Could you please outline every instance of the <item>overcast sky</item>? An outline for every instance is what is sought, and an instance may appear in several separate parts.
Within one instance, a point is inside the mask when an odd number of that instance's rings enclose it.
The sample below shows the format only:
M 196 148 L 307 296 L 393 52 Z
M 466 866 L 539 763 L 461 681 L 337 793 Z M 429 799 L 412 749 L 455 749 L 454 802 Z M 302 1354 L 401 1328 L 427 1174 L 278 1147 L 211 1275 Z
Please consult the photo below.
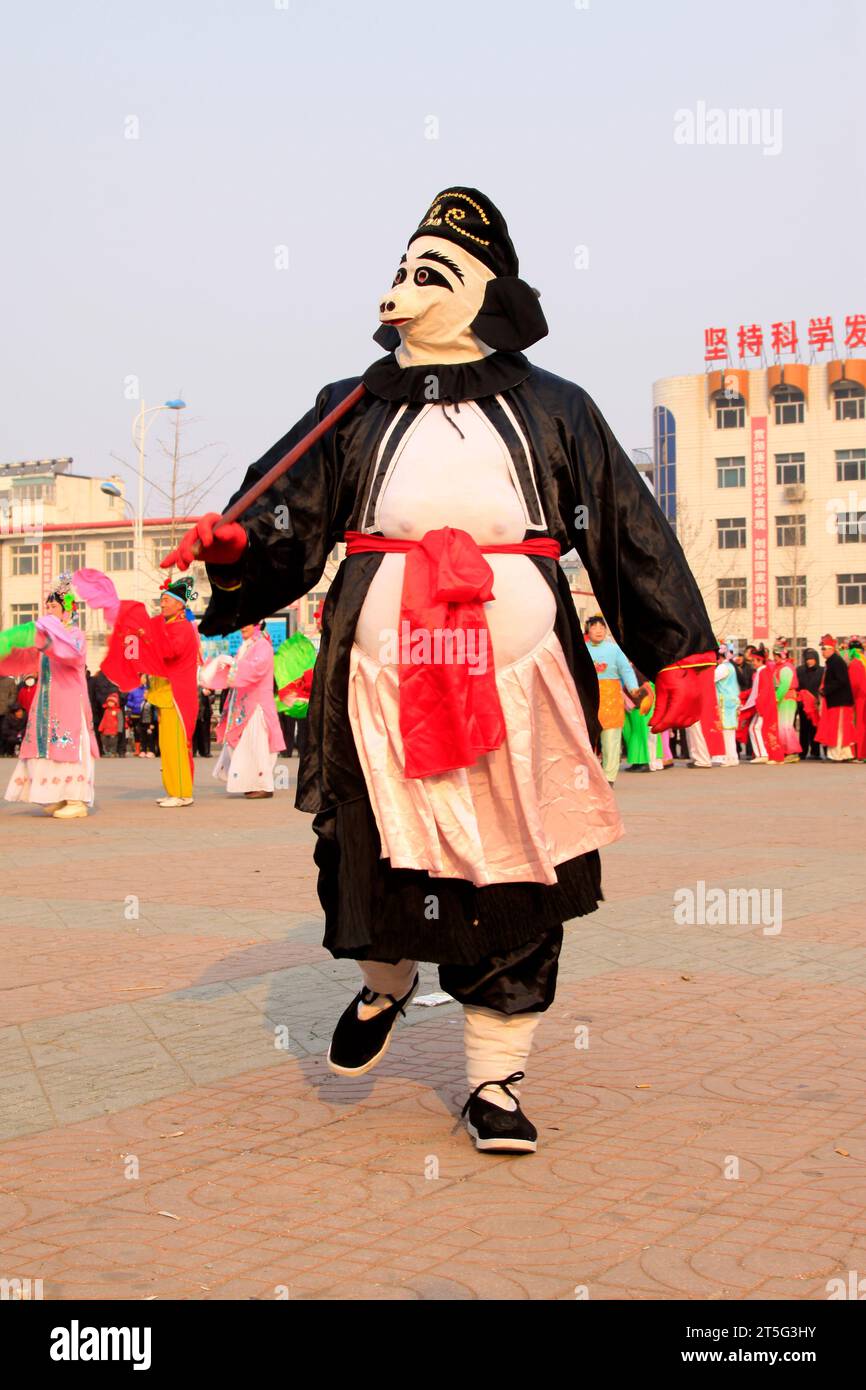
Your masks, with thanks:
M 651 383 L 657 377 L 702 371 L 704 327 L 797 318 L 802 335 L 810 316 L 864 312 L 864 13 L 862 0 L 729 0 L 715 8 L 684 0 L 422 0 L 149 0 L 146 4 L 44 1 L 6 8 L 0 92 L 3 149 L 1 461 L 73 454 L 77 472 L 119 472 L 112 451 L 131 459 L 132 377 L 149 405 L 181 392 L 188 403 L 187 447 L 217 443 L 188 464 L 201 475 L 225 456 L 226 477 L 209 499 L 221 506 L 246 468 L 304 412 L 322 383 L 359 372 L 381 352 L 371 341 L 378 303 L 410 234 L 433 195 L 449 183 L 476 185 L 497 203 L 508 220 L 525 278 L 540 289 L 551 335 L 529 353 L 534 361 L 588 388 L 627 449 L 651 443 Z M 711 108 L 763 109 L 766 133 L 755 144 L 678 143 L 683 111 Z M 159 419 L 149 445 L 153 478 L 166 480 L 156 446 Z M 149 513 L 166 510 L 152 491 Z

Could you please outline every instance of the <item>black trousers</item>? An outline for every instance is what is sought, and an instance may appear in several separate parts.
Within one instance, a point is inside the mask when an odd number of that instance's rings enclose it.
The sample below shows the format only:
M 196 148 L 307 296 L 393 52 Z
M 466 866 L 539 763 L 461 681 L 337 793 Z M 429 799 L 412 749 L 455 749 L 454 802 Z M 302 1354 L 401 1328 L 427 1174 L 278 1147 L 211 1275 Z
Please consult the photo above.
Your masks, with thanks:
M 464 1005 L 484 1007 L 505 1015 L 546 1011 L 554 1001 L 558 969 L 558 962 L 563 939 L 562 925 L 547 931 L 537 940 L 489 958 L 471 966 L 443 964 L 439 966 L 439 980 L 442 989 Z
M 140 736 L 140 747 L 142 752 L 151 752 L 156 753 L 158 749 L 158 723 L 155 721 L 149 723 L 139 722 Z
M 193 740 L 193 755 L 207 757 L 211 757 L 211 722 L 209 717 L 206 718 L 199 716 L 194 727 Z
M 816 726 L 801 709 L 799 713 L 799 734 L 801 745 L 801 760 L 809 756 L 818 760 L 821 755 L 821 745 L 816 742 Z

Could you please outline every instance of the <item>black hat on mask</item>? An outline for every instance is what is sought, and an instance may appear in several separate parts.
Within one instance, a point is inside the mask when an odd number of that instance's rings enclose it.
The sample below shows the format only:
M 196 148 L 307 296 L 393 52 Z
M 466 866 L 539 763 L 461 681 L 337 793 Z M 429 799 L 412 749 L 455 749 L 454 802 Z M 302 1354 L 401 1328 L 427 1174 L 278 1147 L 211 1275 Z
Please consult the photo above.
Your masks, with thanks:
M 518 276 L 519 262 L 503 216 L 493 203 L 475 188 L 453 187 L 436 196 L 409 241 L 408 246 L 419 237 L 432 235 L 452 242 L 465 250 L 479 260 L 496 276 Z
M 496 276 L 487 285 L 481 308 L 470 326 L 472 332 L 491 349 L 514 352 L 525 349 L 546 335 L 549 330 L 535 290 L 519 277 L 519 261 L 503 215 L 488 197 L 472 187 L 451 186 L 435 197 L 406 246 L 423 236 L 433 236 L 452 242 L 484 264 Z M 388 351 L 394 350 L 399 341 L 399 334 L 388 325 L 381 325 L 373 338 Z

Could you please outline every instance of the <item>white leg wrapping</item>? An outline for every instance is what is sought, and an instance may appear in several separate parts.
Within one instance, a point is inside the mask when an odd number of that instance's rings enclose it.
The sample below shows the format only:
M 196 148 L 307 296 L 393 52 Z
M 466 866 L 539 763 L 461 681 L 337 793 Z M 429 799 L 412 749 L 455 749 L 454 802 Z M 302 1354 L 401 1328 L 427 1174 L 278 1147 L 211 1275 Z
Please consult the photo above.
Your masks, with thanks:
M 417 969 L 417 962 L 404 959 L 396 964 L 370 961 L 358 961 L 365 985 L 381 997 L 370 1004 L 358 1004 L 358 1018 L 363 1020 L 386 1008 L 391 1007 L 391 1002 L 386 996 L 390 994 L 396 999 L 402 999 L 411 988 Z
M 503 1079 L 515 1071 L 524 1070 L 530 1054 L 534 1033 L 543 1016 L 538 1011 L 508 1016 L 482 1007 L 464 1006 L 465 1023 L 464 1036 L 468 1085 L 471 1092 L 485 1082 Z M 507 1110 L 512 1110 L 516 1107 L 501 1087 L 493 1085 L 480 1092 L 483 1098 Z M 519 1086 L 512 1084 L 510 1089 L 519 1097 Z
M 756 716 L 752 721 L 749 728 L 749 735 L 754 757 L 767 758 L 768 756 L 762 733 L 763 719 L 761 716 Z
M 695 765 L 703 767 L 711 767 L 712 763 L 704 734 L 700 723 L 696 723 L 686 728 L 686 737 L 688 752 Z

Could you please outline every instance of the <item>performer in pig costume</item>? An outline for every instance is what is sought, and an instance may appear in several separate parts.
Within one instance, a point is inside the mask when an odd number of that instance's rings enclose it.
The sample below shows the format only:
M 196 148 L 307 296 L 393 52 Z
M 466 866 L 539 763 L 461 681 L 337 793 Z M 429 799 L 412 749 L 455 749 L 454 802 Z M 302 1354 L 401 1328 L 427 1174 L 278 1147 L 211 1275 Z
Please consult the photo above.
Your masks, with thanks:
M 214 590 L 201 632 L 220 634 L 261 618 L 315 588 L 335 542 L 346 539 L 347 555 L 326 598 L 296 805 L 313 814 L 326 946 L 334 956 L 357 959 L 363 986 L 337 1023 L 327 1061 L 341 1075 L 361 1076 L 379 1062 L 416 987 L 418 961 L 438 962 L 441 986 L 464 1006 L 468 1129 L 479 1150 L 534 1151 L 538 1132 L 520 1107 L 520 1090 L 537 1025 L 553 1001 L 564 922 L 594 911 L 601 896 L 599 849 L 623 833 L 614 797 L 593 753 L 600 694 L 558 556 L 576 547 L 614 636 L 657 687 L 655 730 L 694 723 L 715 664 L 715 640 L 700 594 L 670 527 L 590 398 L 580 387 L 533 366 L 521 352 L 548 332 L 537 295 L 523 279 L 504 219 L 488 197 L 472 188 L 452 186 L 433 199 L 381 299 L 378 342 L 391 350 L 364 372 L 362 400 L 256 502 L 238 525 L 203 517 L 164 562 L 186 567 L 200 544 Z M 249 470 L 243 487 L 258 479 L 359 383 L 357 377 L 324 387 L 311 411 Z

